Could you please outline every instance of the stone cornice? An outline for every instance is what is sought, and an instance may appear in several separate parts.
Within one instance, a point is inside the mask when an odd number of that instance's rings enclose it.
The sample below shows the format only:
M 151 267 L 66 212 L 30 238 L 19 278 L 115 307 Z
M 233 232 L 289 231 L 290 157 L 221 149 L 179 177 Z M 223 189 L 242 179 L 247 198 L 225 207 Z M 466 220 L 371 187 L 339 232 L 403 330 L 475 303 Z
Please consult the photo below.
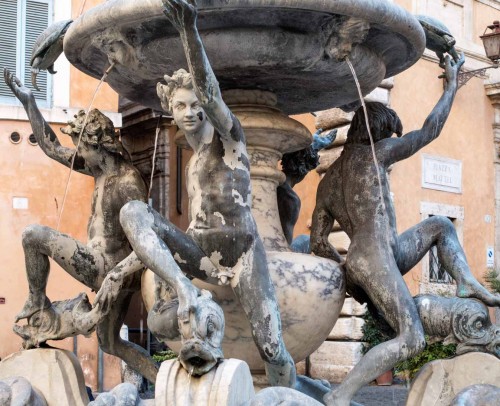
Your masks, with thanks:
M 492 104 L 500 104 L 500 82 L 498 82 L 494 83 L 486 84 L 485 87 L 486 94 L 489 98 Z
M 71 107 L 53 107 L 49 109 L 45 108 L 40 108 L 40 111 L 47 122 L 54 124 L 66 124 L 76 114 L 82 109 Z M 20 105 L 0 105 L 0 120 L 29 121 L 24 108 Z M 106 116 L 110 118 L 116 128 L 120 128 L 122 125 L 122 117 L 121 113 L 106 111 L 102 111 Z
M 500 1 L 498 0 L 475 0 L 478 2 L 486 5 L 498 10 L 500 10 Z

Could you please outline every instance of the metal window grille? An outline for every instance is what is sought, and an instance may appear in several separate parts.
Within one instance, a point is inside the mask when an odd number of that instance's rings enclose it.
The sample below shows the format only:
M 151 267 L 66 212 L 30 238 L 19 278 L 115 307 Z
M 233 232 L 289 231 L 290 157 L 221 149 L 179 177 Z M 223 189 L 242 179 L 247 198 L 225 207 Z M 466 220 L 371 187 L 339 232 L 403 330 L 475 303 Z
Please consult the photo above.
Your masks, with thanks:
M 437 253 L 437 249 L 434 245 L 429 252 L 429 281 L 432 283 L 453 284 L 453 280 L 450 276 L 445 270 L 442 266 L 440 262 Z
M 32 48 L 38 36 L 52 21 L 52 0 L 0 0 L 0 69 L 6 67 L 18 77 L 28 87 L 32 90 L 40 105 L 44 107 L 50 107 L 51 101 L 51 78 L 47 72 L 39 72 L 37 82 L 40 91 L 36 91 L 31 84 L 30 63 Z M 0 102 L 11 104 L 16 103 L 16 100 L 2 79 L 0 81 Z

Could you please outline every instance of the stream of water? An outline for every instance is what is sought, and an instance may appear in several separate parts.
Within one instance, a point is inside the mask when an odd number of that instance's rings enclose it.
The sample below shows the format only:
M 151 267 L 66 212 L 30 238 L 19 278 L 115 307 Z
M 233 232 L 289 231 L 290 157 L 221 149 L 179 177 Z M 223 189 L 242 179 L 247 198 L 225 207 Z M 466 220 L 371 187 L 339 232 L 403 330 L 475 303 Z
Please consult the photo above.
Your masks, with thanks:
M 162 117 L 161 113 L 158 119 L 155 134 L 155 138 L 153 155 L 152 160 L 151 174 L 149 187 L 147 199 L 148 204 L 152 205 L 152 202 L 150 202 L 150 197 L 153 184 L 153 180 L 155 167 L 156 154 L 157 152 L 158 140 L 160 129 L 160 125 Z
M 88 115 L 94 103 L 99 90 L 104 82 L 104 81 L 109 73 L 114 67 L 115 63 L 112 63 L 102 76 L 94 92 L 91 100 L 85 112 L 85 118 L 82 126 L 80 130 L 78 141 L 71 162 L 70 169 L 66 184 L 60 211 L 59 213 L 56 230 L 60 232 L 60 226 L 68 191 L 75 160 L 81 142 L 81 138 L 86 125 L 88 120 Z

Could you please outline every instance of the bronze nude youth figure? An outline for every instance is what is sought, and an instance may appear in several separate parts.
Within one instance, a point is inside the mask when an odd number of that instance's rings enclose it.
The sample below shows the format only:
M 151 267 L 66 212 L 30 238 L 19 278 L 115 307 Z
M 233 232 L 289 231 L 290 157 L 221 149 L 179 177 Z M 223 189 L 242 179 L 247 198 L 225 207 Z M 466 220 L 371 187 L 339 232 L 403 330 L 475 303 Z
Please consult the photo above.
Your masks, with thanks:
M 311 251 L 318 255 L 340 261 L 344 260 L 327 241 L 335 219 L 352 240 L 346 258 L 347 279 L 363 290 L 388 323 L 397 334 L 396 338 L 375 347 L 364 356 L 339 387 L 325 396 L 324 400 L 328 405 L 347 406 L 358 389 L 392 367 L 398 362 L 419 353 L 425 345 L 424 332 L 416 307 L 402 276 L 417 264 L 432 246 L 436 245 L 441 264 L 457 283 L 457 296 L 478 298 L 491 307 L 500 305 L 500 298 L 491 294 L 477 282 L 471 273 L 451 222 L 447 218 L 436 216 L 429 218 L 400 235 L 397 234 L 396 220 L 387 177 L 387 168 L 392 164 L 409 157 L 438 137 L 451 109 L 452 103 L 457 90 L 457 74 L 464 62 L 463 55 L 456 63 L 447 56 L 445 70 L 445 88 L 442 96 L 420 130 L 411 132 L 401 137 L 402 125 L 395 112 L 379 103 L 368 103 L 367 108 L 382 185 L 382 199 L 362 109 L 358 110 L 351 124 L 344 149 L 339 159 L 332 164 L 318 188 L 316 209 L 313 214 L 311 237 Z M 401 138 L 390 138 L 394 132 Z
M 49 319 L 59 323 L 62 313 L 53 309 L 45 292 L 50 269 L 49 257 L 53 259 L 70 275 L 93 290 L 98 291 L 106 274 L 131 253 L 128 241 L 119 221 L 119 212 L 123 205 L 132 200 L 146 200 L 146 187 L 137 169 L 119 153 L 121 147 L 115 137 L 113 123 L 95 108 L 90 113 L 78 147 L 73 169 L 78 172 L 93 177 L 95 182 L 88 228 L 88 241 L 86 245 L 61 232 L 42 225 L 31 225 L 23 232 L 23 241 L 29 290 L 28 300 L 16 318 L 16 322 L 22 319 L 35 317 L 41 310 L 55 313 Z M 133 293 L 141 288 L 138 274 L 126 279 L 115 301 L 110 304 L 107 316 L 96 326 L 100 346 L 104 351 L 119 357 L 151 381 L 155 381 L 157 368 L 144 349 L 120 338 L 119 333 Z M 70 167 L 75 150 L 61 145 L 56 135 L 41 115 L 32 92 L 6 69 L 3 75 L 6 83 L 25 108 L 38 144 L 46 155 L 64 165 Z M 74 120 L 61 131 L 71 136 L 76 146 L 85 118 L 85 113 L 81 110 Z M 81 310 L 89 310 L 90 306 L 80 306 Z M 76 299 L 65 304 L 77 303 Z M 17 326 L 20 333 L 23 326 Z M 34 336 L 37 332 L 30 329 Z
M 253 338 L 265 363 L 270 385 L 294 386 L 296 379 L 295 366 L 283 343 L 280 316 L 273 285 L 267 269 L 266 254 L 251 212 L 251 189 L 249 165 L 244 132 L 238 120 L 223 101 L 218 84 L 207 57 L 196 26 L 197 11 L 192 2 L 173 0 L 163 1 L 165 15 L 180 33 L 190 72 L 178 70 L 171 77 L 165 76 L 167 85 L 158 84 L 158 93 L 165 110 L 171 111 L 177 125 L 184 133 L 194 152 L 188 167 L 187 186 L 190 203 L 190 223 L 186 234 L 140 200 L 131 202 L 122 207 L 120 221 L 138 258 L 150 269 L 176 291 L 179 304 L 177 312 L 180 330 L 189 329 L 190 315 L 197 313 L 200 305 L 199 292 L 187 277 L 195 277 L 213 284 L 230 285 L 238 298 L 252 327 Z M 120 264 L 104 283 L 111 288 L 98 297 L 97 304 L 106 307 L 106 303 L 112 299 L 113 284 L 121 284 L 120 279 L 134 271 L 133 266 Z
M 293 189 L 295 185 L 301 182 L 311 170 L 316 168 L 319 164 L 319 151 L 331 145 L 337 137 L 337 130 L 333 130 L 324 136 L 319 135 L 324 131 L 319 129 L 312 136 L 313 141 L 310 146 L 301 150 L 284 154 L 281 161 L 282 171 L 285 175 L 286 179 L 284 183 L 278 186 L 277 191 L 278 212 L 285 237 L 292 250 L 294 250 L 294 243 L 299 243 L 293 239 L 293 232 L 299 216 L 301 206 L 301 202 L 299 197 Z M 300 248 L 304 247 L 309 245 L 309 241 L 302 236 L 302 239 Z M 308 247 L 302 251 L 309 253 Z

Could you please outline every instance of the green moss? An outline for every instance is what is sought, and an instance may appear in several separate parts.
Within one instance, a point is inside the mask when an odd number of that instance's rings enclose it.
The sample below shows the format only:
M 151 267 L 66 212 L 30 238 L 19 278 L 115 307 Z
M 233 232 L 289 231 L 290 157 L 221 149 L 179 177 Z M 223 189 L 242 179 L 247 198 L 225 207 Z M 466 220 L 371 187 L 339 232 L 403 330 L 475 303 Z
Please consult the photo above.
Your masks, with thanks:
M 167 348 L 167 350 L 156 352 L 152 357 L 156 362 L 161 363 L 164 361 L 177 358 L 179 356 L 171 350 Z
M 456 355 L 456 344 L 451 344 L 445 345 L 440 341 L 429 344 L 428 342 L 429 338 L 427 335 L 426 338 L 427 344 L 423 351 L 415 356 L 405 361 L 398 363 L 395 367 L 396 376 L 397 376 L 403 379 L 413 379 L 414 377 L 424 365 L 434 360 L 451 358 Z
M 500 283 L 499 274 L 496 270 L 490 269 L 485 273 L 484 278 L 487 284 L 491 291 L 495 293 L 500 293 Z
M 363 343 L 362 352 L 363 354 L 367 353 L 370 349 L 383 342 L 387 341 L 395 336 L 394 332 L 382 321 L 374 318 L 368 310 L 363 316 L 365 322 L 362 328 L 363 336 L 361 340 Z
M 456 353 L 456 344 L 445 345 L 440 341 L 429 344 L 429 337 L 426 335 L 426 346 L 422 352 L 411 358 L 396 364 L 395 369 L 396 376 L 402 379 L 412 379 L 426 363 L 439 359 L 444 359 L 453 357 Z M 395 334 L 385 322 L 386 321 L 376 319 L 368 312 L 363 316 L 365 323 L 362 328 L 363 334 L 362 341 L 364 342 L 362 350 L 363 355 L 375 346 L 391 339 L 395 337 Z

